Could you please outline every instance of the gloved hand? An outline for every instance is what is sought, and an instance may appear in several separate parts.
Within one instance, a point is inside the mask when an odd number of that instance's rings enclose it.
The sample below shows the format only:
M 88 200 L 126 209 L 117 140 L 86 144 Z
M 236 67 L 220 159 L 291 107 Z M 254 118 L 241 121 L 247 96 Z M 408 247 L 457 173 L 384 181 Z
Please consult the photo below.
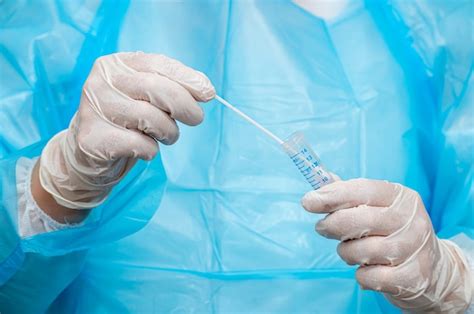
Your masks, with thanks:
M 173 144 L 178 139 L 179 131 L 175 120 L 194 126 L 203 120 L 203 112 L 195 101 L 208 101 L 215 97 L 215 89 L 205 75 L 163 55 L 137 53 L 118 53 L 98 58 L 83 88 L 80 105 L 67 130 L 62 131 L 52 138 L 43 150 L 40 160 L 39 176 L 42 187 L 53 196 L 57 203 L 65 207 L 75 209 L 93 208 L 104 201 L 114 185 L 118 183 L 139 159 L 150 160 L 157 154 L 158 148 L 156 140 L 164 144 Z
M 303 207 L 313 213 L 329 213 L 326 217 L 316 224 L 316 231 L 327 238 L 340 240 L 337 251 L 341 258 L 351 265 L 361 265 L 356 272 L 357 281 L 364 288 L 384 292 L 386 297 L 395 305 L 410 312 L 463 312 L 470 304 L 472 295 L 471 276 L 468 264 L 459 248 L 450 241 L 438 239 L 434 232 L 431 222 L 420 197 L 415 191 L 400 185 L 382 181 L 362 179 L 345 181 L 337 181 L 318 190 L 307 193 L 302 200 Z

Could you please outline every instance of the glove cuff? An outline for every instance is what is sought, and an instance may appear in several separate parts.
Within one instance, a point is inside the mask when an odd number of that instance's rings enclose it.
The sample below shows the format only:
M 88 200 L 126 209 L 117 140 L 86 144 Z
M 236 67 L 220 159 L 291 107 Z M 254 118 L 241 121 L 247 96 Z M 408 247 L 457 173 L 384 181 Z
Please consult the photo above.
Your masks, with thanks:
M 442 263 L 440 274 L 433 280 L 439 280 L 437 289 L 440 291 L 441 309 L 451 312 L 465 312 L 471 303 L 473 296 L 473 275 L 469 263 L 461 249 L 456 244 L 449 240 L 439 239 L 438 242 L 439 242 L 441 257 L 440 263 Z
M 42 187 L 53 196 L 57 203 L 65 207 L 75 209 L 88 209 L 96 207 L 103 203 L 106 199 L 111 190 L 126 174 L 131 168 L 135 164 L 136 160 L 132 159 L 104 160 L 89 154 L 80 148 L 76 140 L 77 136 L 77 116 L 74 116 L 68 129 L 56 134 L 47 144 L 43 150 L 40 161 L 39 177 Z
M 472 277 L 469 265 L 462 252 L 455 244 L 447 240 L 439 240 L 433 232 L 431 241 L 434 241 L 431 257 L 435 262 L 433 268 L 428 270 L 426 280 L 415 285 L 410 294 L 404 297 L 396 296 L 389 294 L 385 294 L 389 301 L 403 310 L 407 313 L 464 313 L 471 303 L 472 295 Z M 421 271 L 427 265 L 419 265 Z

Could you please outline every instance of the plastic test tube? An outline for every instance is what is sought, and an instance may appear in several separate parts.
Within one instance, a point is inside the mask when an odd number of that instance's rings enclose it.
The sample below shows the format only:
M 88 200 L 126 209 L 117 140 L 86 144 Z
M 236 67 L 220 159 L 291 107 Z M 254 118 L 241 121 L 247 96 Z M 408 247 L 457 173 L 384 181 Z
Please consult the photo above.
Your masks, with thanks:
M 302 132 L 295 132 L 285 141 L 280 145 L 288 155 L 309 184 L 316 190 L 330 183 L 334 182 L 334 180 L 329 172 L 323 167 L 319 158 L 306 141 Z
M 285 141 L 282 140 L 267 129 L 219 96 L 216 94 L 216 99 L 225 106 L 233 111 L 253 125 L 273 140 L 278 143 L 289 156 L 307 181 L 312 187 L 315 190 L 334 181 L 329 172 L 324 169 L 319 158 L 306 141 L 305 141 L 303 133 L 299 132 L 294 133 Z

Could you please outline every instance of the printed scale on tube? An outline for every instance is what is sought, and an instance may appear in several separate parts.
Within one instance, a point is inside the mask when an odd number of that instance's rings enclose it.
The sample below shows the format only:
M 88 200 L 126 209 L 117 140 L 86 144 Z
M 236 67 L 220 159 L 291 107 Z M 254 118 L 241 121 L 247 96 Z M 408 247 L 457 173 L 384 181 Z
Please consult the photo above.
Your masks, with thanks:
M 303 133 L 299 132 L 293 133 L 287 140 L 283 141 L 278 137 L 251 118 L 216 94 L 216 100 L 239 115 L 257 128 L 273 140 L 277 142 L 282 149 L 286 152 L 301 173 L 314 190 L 316 190 L 334 181 L 329 172 L 324 169 L 319 158 L 309 145 L 305 140 Z

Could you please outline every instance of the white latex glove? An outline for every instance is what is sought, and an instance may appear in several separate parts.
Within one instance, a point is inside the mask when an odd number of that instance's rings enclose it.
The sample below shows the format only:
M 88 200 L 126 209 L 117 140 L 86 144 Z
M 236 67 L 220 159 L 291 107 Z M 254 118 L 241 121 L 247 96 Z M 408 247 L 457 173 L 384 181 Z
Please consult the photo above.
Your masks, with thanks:
M 98 58 L 83 88 L 80 106 L 69 127 L 52 138 L 42 152 L 40 163 L 40 181 L 43 188 L 51 194 L 60 205 L 74 209 L 93 208 L 103 202 L 111 190 L 139 159 L 150 160 L 157 154 L 158 148 L 156 140 L 164 144 L 172 144 L 178 139 L 179 131 L 175 120 L 194 126 L 203 120 L 203 111 L 195 101 L 208 101 L 215 97 L 215 90 L 207 77 L 202 73 L 185 66 L 179 62 L 162 55 L 138 53 L 118 53 Z
M 430 219 L 417 192 L 403 186 L 383 181 L 356 179 L 347 181 L 338 181 L 306 194 L 302 200 L 303 207 L 313 213 L 329 213 L 326 217 L 316 224 L 316 231 L 327 238 L 341 240 L 337 250 L 340 257 L 350 265 L 361 265 L 356 272 L 357 281 L 364 288 L 384 292 L 386 297 L 395 305 L 409 312 L 439 312 L 461 313 L 469 306 L 472 297 L 471 276 L 468 264 L 459 248 L 453 242 L 438 239 L 434 232 Z

